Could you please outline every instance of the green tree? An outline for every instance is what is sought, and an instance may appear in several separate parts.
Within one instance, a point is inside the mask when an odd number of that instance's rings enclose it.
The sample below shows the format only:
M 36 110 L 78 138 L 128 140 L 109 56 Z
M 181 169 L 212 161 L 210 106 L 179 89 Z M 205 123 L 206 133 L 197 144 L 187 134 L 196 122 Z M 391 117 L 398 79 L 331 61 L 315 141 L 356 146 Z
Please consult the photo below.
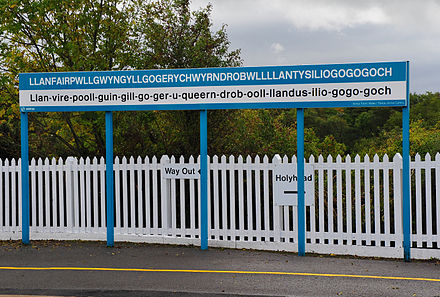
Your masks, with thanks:
M 189 1 L 176 0 L 144 1 L 110 0 L 78 0 L 70 1 L 48 0 L 0 0 L 0 24 L 2 31 L 0 38 L 0 68 L 2 72 L 2 104 L 7 110 L 1 117 L 0 126 L 2 134 L 11 136 L 11 142 L 19 143 L 17 129 L 19 125 L 17 75 L 21 72 L 80 71 L 137 69 L 224 66 L 238 66 L 241 62 L 238 51 L 230 51 L 225 26 L 213 33 L 210 17 L 211 5 L 192 13 L 189 8 Z M 174 152 L 181 153 L 180 149 L 193 153 L 198 120 L 195 112 L 166 113 L 152 112 L 115 114 L 115 154 L 157 154 Z M 81 113 L 30 113 L 30 147 L 32 156 L 104 155 L 104 127 L 103 112 Z M 230 113 L 214 112 L 209 116 L 220 121 Z M 160 127 L 170 127 L 169 136 L 154 128 Z M 8 155 L 18 156 L 20 151 L 14 148 Z M 10 114 L 14 118 L 5 121 Z M 165 140 L 164 146 L 157 144 Z
M 1 39 L 0 66 L 9 79 L 3 82 L 2 88 L 15 90 L 6 97 L 1 97 L 2 102 L 10 101 L 16 103 L 18 99 L 17 84 L 17 76 L 19 72 L 38 72 L 109 70 L 120 69 L 128 66 L 123 63 L 127 52 L 125 45 L 128 39 L 128 25 L 127 12 L 119 10 L 120 1 L 102 1 L 85 0 L 67 1 L 45 0 L 40 1 L 24 0 L 1 0 L 0 5 L 0 25 L 2 29 Z M 36 113 L 30 115 L 30 148 L 33 156 L 72 155 L 80 155 L 103 154 L 103 115 L 99 113 Z M 18 124 L 17 114 L 9 128 Z M 19 143 L 19 138 L 13 141 Z M 19 152 L 13 152 L 14 156 Z
M 186 0 L 173 1 L 169 0 L 150 2 L 139 0 L 133 2 L 132 11 L 133 17 L 131 21 L 134 25 L 130 32 L 130 47 L 133 53 L 127 63 L 137 69 L 174 68 L 195 68 L 237 66 L 241 65 L 240 50 L 229 51 L 230 44 L 224 24 L 218 31 L 213 31 L 210 16 L 212 8 L 211 4 L 197 11 L 191 12 L 189 8 L 190 1 Z M 134 150 L 127 148 L 124 144 L 128 131 L 137 131 L 137 121 L 126 121 L 125 125 L 118 125 L 116 134 L 121 136 L 115 146 L 115 151 L 119 154 L 130 154 L 135 155 L 150 154 L 189 155 L 199 153 L 199 111 L 164 111 L 151 113 L 148 117 L 151 124 L 149 131 L 143 130 L 144 134 L 139 134 L 138 138 L 148 139 L 153 150 L 139 146 Z M 218 146 L 222 146 L 222 140 L 231 128 L 224 126 L 229 123 L 228 118 L 234 117 L 235 111 L 219 111 L 209 111 L 208 129 L 209 133 L 209 154 L 216 153 Z M 134 117 L 145 117 L 140 115 L 129 113 Z
M 18 105 L 18 72 L 115 70 L 238 66 L 242 63 L 239 50 L 231 51 L 225 25 L 215 32 L 212 27 L 211 4 L 196 11 L 190 11 L 189 0 L 74 0 L 70 1 L 48 0 L 0 0 L 0 98 L 2 108 L 0 112 L 0 158 L 18 157 L 20 153 L 20 115 Z M 378 153 L 394 154 L 401 149 L 401 108 L 335 108 L 331 109 L 307 109 L 305 113 L 305 144 L 306 154 L 323 155 Z M 294 154 L 296 150 L 296 111 L 281 110 L 244 110 L 210 111 L 208 119 L 209 154 Z M 199 154 L 199 115 L 197 111 L 115 112 L 115 155 L 180 155 Z M 74 113 L 30 113 L 30 134 L 31 156 L 83 156 L 104 155 L 104 114 L 100 112 Z M 440 93 L 411 94 L 411 153 L 439 152 Z
M 423 94 L 411 94 L 410 113 L 410 152 L 413 157 L 417 153 L 423 155 L 429 152 L 432 156 L 440 151 L 440 93 L 427 93 Z M 402 147 L 402 116 L 401 109 L 393 109 L 388 118 L 385 117 L 382 121 L 387 120 L 383 126 L 378 126 L 379 133 L 371 137 L 363 137 L 357 140 L 353 148 L 355 152 L 362 154 L 373 154 L 377 153 L 381 155 L 385 154 L 392 155 L 396 153 L 401 153 Z
M 20 138 L 20 127 L 19 118 L 20 116 L 18 103 L 14 96 L 17 92 L 13 85 L 7 82 L 14 79 L 8 76 L 10 75 L 7 73 L 2 73 L 0 76 L 0 98 L 1 102 L 0 117 L 0 159 L 9 158 L 7 159 L 18 157 L 17 151 L 18 153 L 20 150 L 20 142 L 16 141 Z
M 226 137 L 226 145 L 222 151 L 223 153 L 237 155 L 241 154 L 246 155 L 267 155 L 271 157 L 276 154 L 292 156 L 297 153 L 296 146 L 297 131 L 296 128 L 296 110 L 287 110 L 283 109 L 267 110 L 264 109 L 260 110 L 241 110 L 232 121 L 231 127 L 234 127 Z M 316 156 L 321 154 L 326 155 L 331 154 L 335 156 L 338 154 L 345 154 L 346 148 L 344 144 L 337 142 L 335 138 L 331 135 L 324 136 L 322 139 L 318 137 L 313 128 L 305 128 L 304 135 L 305 140 L 304 144 L 305 154 L 306 158 L 312 154 Z

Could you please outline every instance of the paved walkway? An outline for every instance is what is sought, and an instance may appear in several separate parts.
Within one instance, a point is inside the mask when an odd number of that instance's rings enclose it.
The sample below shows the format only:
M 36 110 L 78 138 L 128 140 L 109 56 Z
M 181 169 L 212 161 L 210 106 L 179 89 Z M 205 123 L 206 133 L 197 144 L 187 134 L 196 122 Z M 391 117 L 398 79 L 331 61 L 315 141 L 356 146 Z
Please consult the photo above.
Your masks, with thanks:
M 0 242 L 0 295 L 101 296 L 285 296 L 440 296 L 440 262 L 414 262 L 406 263 L 401 260 L 379 260 L 310 256 L 300 257 L 291 253 L 285 253 L 220 249 L 211 248 L 207 251 L 202 251 L 197 247 L 188 247 L 121 243 L 117 243 L 115 248 L 107 248 L 103 242 L 32 242 L 32 245 L 24 246 L 17 242 Z

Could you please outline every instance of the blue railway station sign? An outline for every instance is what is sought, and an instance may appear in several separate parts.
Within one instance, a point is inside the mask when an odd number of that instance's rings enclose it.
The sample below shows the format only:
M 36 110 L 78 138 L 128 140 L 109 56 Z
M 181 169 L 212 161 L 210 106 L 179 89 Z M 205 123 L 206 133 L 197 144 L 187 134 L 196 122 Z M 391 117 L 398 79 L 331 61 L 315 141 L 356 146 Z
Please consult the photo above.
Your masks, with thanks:
M 208 249 L 208 212 L 207 111 L 215 109 L 297 108 L 297 176 L 298 238 L 298 255 L 305 255 L 305 238 L 304 155 L 304 108 L 341 107 L 374 107 L 397 106 L 402 107 L 403 165 L 402 177 L 403 181 L 403 241 L 405 261 L 410 259 L 409 140 L 409 62 L 375 62 L 365 63 L 221 68 L 111 71 L 81 72 L 25 73 L 19 75 L 19 96 L 21 117 L 22 195 L 22 241 L 29 244 L 29 175 L 28 112 L 42 112 L 105 111 L 106 139 L 106 214 L 114 214 L 113 151 L 113 120 L 112 111 L 143 110 L 200 110 L 200 222 L 201 249 Z M 114 246 L 114 215 L 107 215 L 107 246 Z
M 216 68 L 125 71 L 115 71 L 48 73 L 20 73 L 20 105 L 23 111 L 126 110 L 165 109 L 214 109 L 237 108 L 289 108 L 294 104 L 296 108 L 359 106 L 406 106 L 406 62 L 384 62 L 378 63 L 329 64 L 323 65 L 277 66 L 254 67 Z

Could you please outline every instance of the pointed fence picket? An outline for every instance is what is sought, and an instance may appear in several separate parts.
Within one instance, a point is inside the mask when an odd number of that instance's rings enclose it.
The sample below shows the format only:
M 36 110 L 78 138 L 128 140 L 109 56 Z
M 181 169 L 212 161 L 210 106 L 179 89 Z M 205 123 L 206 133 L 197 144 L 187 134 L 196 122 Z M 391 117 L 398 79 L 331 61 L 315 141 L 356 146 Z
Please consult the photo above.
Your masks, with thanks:
M 306 248 L 307 252 L 349 254 L 367 256 L 402 257 L 402 157 L 397 153 L 391 160 L 386 154 L 382 159 L 375 155 L 371 160 L 369 156 L 323 157 L 310 156 L 306 163 L 313 167 L 315 196 L 314 203 L 306 208 Z M 208 183 L 208 206 L 209 242 L 211 246 L 297 251 L 297 208 L 292 206 L 276 206 L 273 202 L 272 174 L 275 164 L 286 163 L 296 167 L 296 157 L 276 156 L 270 161 L 268 157 L 215 156 L 209 158 Z M 114 161 L 115 217 L 115 240 L 123 240 L 159 243 L 200 244 L 200 187 L 198 179 L 164 179 L 161 174 L 162 166 L 176 164 L 198 164 L 200 159 L 162 156 L 159 163 L 156 157 L 148 158 L 116 157 Z M 77 239 L 104 240 L 106 232 L 105 158 L 70 158 L 65 159 L 32 159 L 30 163 L 30 223 L 32 239 Z M 433 158 L 428 153 L 423 157 L 417 154 L 411 164 L 411 230 L 412 258 L 440 258 L 440 153 Z M 21 239 L 21 160 L 0 160 L 0 239 Z
M 411 191 L 412 221 L 411 219 L 412 227 L 412 245 L 428 250 L 433 249 L 438 249 L 440 245 L 440 185 L 439 181 L 440 177 L 440 154 L 437 153 L 433 161 L 429 154 L 426 154 L 423 161 L 418 153 L 411 165 L 413 173 L 412 178 L 413 187 Z

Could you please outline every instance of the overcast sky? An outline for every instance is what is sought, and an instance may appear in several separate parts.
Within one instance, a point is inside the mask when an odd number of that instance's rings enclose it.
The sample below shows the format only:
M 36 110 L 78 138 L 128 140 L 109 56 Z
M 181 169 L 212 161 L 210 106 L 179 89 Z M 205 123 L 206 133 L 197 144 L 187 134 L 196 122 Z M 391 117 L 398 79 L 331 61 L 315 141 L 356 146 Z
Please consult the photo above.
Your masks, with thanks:
M 410 61 L 410 80 L 411 92 L 422 93 L 427 91 L 436 92 L 440 91 L 440 0 L 209 0 L 193 0 L 192 4 L 193 10 L 211 3 L 213 7 L 212 19 L 217 30 L 221 24 L 227 24 L 227 30 L 232 49 L 240 48 L 242 50 L 243 66 L 286 65 L 361 62 L 388 61 Z

